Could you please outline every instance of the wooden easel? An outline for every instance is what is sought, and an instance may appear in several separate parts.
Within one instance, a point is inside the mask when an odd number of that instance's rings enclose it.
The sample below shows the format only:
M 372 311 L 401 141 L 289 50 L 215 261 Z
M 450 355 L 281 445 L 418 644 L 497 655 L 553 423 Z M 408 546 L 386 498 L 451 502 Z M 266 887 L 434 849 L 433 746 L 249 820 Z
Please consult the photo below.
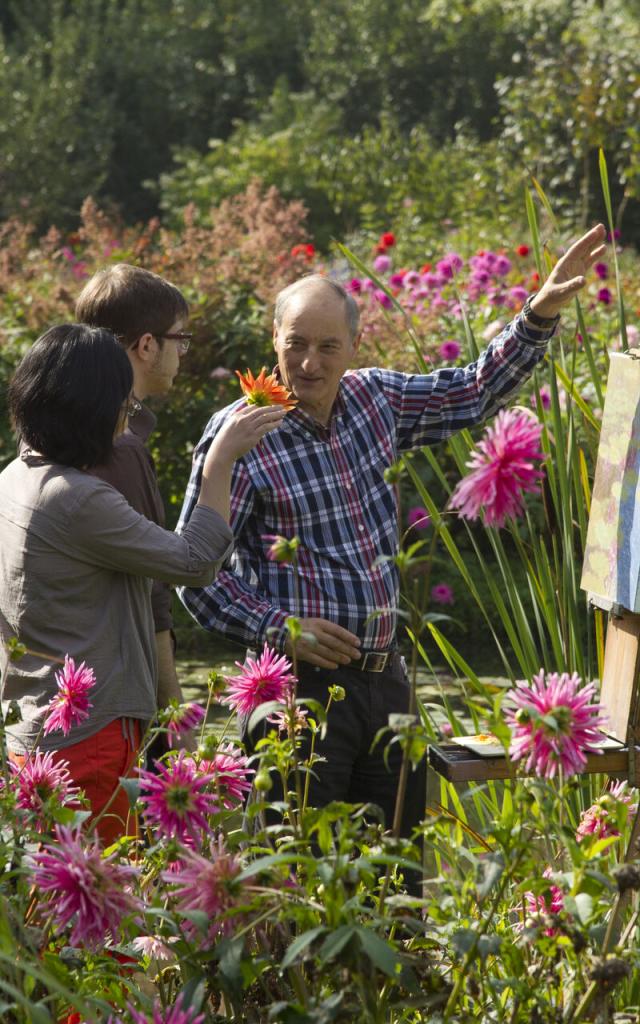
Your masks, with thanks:
M 621 744 L 597 754 L 589 754 L 583 772 L 587 774 L 604 773 L 614 777 L 628 779 L 631 785 L 639 785 L 640 779 L 640 614 L 625 611 L 618 616 L 612 615 L 608 624 L 600 701 L 606 712 L 609 724 L 605 729 L 606 735 Z M 428 757 L 430 766 L 441 775 L 453 782 L 484 781 L 495 779 L 506 779 L 523 772 L 519 762 L 512 763 L 507 757 L 485 757 L 452 743 L 429 746 Z

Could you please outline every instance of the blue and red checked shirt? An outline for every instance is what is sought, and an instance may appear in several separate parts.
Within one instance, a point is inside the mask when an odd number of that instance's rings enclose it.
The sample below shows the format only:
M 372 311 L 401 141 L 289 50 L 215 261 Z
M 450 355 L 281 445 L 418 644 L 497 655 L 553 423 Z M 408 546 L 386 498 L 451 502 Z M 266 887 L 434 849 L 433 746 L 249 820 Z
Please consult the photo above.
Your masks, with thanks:
M 189 612 L 204 627 L 246 644 L 283 648 L 286 618 L 293 614 L 327 619 L 358 635 L 364 650 L 387 650 L 394 641 L 399 593 L 398 573 L 392 560 L 380 556 L 394 556 L 398 550 L 398 512 L 394 487 L 385 480 L 385 471 L 404 452 L 423 445 L 434 445 L 462 428 L 473 426 L 496 412 L 511 398 L 544 355 L 551 332 L 533 329 L 518 315 L 470 366 L 444 368 L 422 376 L 377 368 L 350 371 L 343 375 L 329 425 L 323 426 L 298 408 L 289 412 L 278 428 L 264 437 L 256 447 L 236 462 L 232 479 L 230 524 L 235 536 L 235 548 L 228 562 L 206 589 L 183 588 L 177 592 Z M 213 416 L 195 450 L 192 471 L 177 531 L 188 522 L 198 498 L 203 462 L 212 440 L 237 402 Z M 264 536 L 298 537 L 299 603 L 297 613 L 293 567 L 266 558 L 270 543 Z

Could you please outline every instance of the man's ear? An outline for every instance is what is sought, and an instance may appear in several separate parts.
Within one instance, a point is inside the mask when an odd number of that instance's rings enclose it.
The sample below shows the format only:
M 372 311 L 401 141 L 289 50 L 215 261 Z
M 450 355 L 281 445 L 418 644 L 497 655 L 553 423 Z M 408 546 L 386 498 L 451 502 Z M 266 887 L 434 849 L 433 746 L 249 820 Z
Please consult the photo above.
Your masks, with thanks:
M 362 338 L 362 331 L 359 331 L 355 338 L 353 342 L 353 350 L 354 356 L 358 352 Z
M 276 323 L 274 320 L 273 327 L 273 332 L 272 336 L 273 340 L 273 345 L 274 349 L 276 349 L 277 337 L 278 332 Z
M 159 346 L 156 337 L 152 334 L 147 332 L 141 336 L 131 350 L 132 354 L 136 354 L 140 360 L 145 363 L 153 361 L 156 357 Z

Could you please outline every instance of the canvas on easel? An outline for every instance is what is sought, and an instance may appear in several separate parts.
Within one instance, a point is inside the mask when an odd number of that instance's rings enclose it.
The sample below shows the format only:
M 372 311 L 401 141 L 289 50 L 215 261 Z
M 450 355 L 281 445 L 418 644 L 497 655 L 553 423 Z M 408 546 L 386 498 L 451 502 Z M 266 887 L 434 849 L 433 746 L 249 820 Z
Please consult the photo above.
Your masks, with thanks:
M 581 583 L 593 604 L 608 611 L 617 606 L 631 612 L 640 613 L 640 351 L 632 351 L 626 354 L 616 353 L 611 355 L 607 391 L 600 438 Z

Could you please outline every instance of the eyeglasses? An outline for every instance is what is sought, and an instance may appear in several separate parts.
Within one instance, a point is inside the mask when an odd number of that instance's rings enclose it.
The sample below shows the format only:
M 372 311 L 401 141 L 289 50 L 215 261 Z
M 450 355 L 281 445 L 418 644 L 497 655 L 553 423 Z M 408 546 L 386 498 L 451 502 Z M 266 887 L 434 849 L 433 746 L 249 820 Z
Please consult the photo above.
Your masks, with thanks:
M 188 351 L 193 334 L 188 332 L 177 332 L 173 333 L 167 333 L 156 337 L 177 342 L 179 353 L 183 355 Z

